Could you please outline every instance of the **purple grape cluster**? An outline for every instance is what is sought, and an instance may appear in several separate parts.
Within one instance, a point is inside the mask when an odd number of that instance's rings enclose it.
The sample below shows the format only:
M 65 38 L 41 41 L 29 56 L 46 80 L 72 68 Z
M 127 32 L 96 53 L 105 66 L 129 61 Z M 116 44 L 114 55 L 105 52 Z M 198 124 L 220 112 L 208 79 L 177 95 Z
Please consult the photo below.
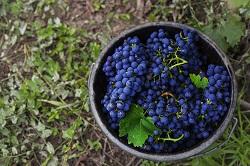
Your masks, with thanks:
M 175 152 L 193 146 L 207 138 L 214 132 L 223 119 L 228 109 L 231 94 L 230 77 L 225 67 L 220 65 L 212 64 L 207 65 L 206 58 L 200 54 L 198 45 L 199 37 L 195 32 L 188 30 L 184 30 L 172 36 L 168 35 L 163 29 L 151 33 L 145 44 L 140 43 L 140 40 L 136 37 L 130 37 L 124 41 L 123 45 L 117 48 L 113 55 L 109 55 L 103 67 L 103 69 L 108 81 L 107 90 L 102 102 L 104 111 L 108 115 L 110 124 L 113 129 L 117 129 L 119 127 L 118 123 L 126 114 L 132 103 L 139 105 L 146 111 L 146 115 L 152 117 L 152 120 L 159 130 L 155 130 L 152 136 L 148 137 L 149 138 L 142 149 L 157 152 Z M 190 77 L 192 73 L 200 75 L 203 78 L 208 78 L 208 85 L 205 89 L 201 89 L 195 86 Z
M 112 128 L 114 129 L 118 128 L 118 124 L 119 120 L 123 118 L 128 110 L 132 102 L 132 98 L 136 95 L 136 93 L 140 92 L 145 78 L 144 76 L 147 70 L 147 63 L 145 54 L 145 50 L 138 37 L 128 37 L 124 42 L 122 46 L 118 47 L 115 51 L 113 55 L 108 56 L 106 61 L 103 67 L 103 70 L 108 80 L 107 92 L 102 101 L 102 103 L 104 106 L 104 111 L 108 113 L 109 117 L 109 122 Z
M 227 71 L 226 71 L 224 67 L 211 64 L 211 65 L 208 66 L 207 75 L 209 79 L 209 83 L 207 88 L 206 88 L 204 92 L 204 96 L 207 101 L 207 102 L 203 104 L 203 109 L 202 113 L 207 115 L 205 117 L 207 121 L 217 124 L 221 118 L 225 115 L 228 109 L 228 105 L 230 104 L 230 78 Z

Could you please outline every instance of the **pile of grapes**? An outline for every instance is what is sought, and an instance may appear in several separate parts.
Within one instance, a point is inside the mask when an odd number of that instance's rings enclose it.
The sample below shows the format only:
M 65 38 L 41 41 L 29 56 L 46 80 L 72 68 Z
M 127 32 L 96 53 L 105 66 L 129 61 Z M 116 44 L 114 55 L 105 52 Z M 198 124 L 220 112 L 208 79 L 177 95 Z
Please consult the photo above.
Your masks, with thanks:
M 120 126 L 119 122 L 125 118 L 133 104 L 140 106 L 145 112 L 145 117 L 150 117 L 150 119 L 157 129 L 151 133 L 140 148 L 147 151 L 160 152 L 174 152 L 188 148 L 198 144 L 213 134 L 220 124 L 227 112 L 230 104 L 230 95 L 231 87 L 229 74 L 224 66 L 215 64 L 208 64 L 207 57 L 199 53 L 199 37 L 197 33 L 189 30 L 184 30 L 172 36 L 162 29 L 160 29 L 150 34 L 146 42 L 142 44 L 138 37 L 128 37 L 121 46 L 117 47 L 112 55 L 108 56 L 102 70 L 106 74 L 107 82 L 106 93 L 101 102 L 103 106 L 103 110 L 107 115 L 110 126 L 113 130 L 118 131 Z

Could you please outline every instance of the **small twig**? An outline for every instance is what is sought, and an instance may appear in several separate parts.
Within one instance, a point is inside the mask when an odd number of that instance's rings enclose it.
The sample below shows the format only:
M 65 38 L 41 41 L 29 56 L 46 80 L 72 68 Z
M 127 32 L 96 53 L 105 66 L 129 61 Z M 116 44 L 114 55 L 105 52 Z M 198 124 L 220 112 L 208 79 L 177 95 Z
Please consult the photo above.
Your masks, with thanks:
M 122 166 L 124 166 L 122 164 L 110 155 L 108 153 L 104 152 L 106 156 L 107 156 L 119 165 Z
M 241 111 L 244 113 L 250 113 L 250 110 L 244 110 L 246 111 Z
M 190 0 L 188 2 L 188 3 L 190 10 L 190 12 L 195 21 L 196 21 L 199 25 L 201 21 L 196 17 L 194 8 L 193 8 Z
M 136 7 L 137 5 L 136 9 L 139 17 L 142 17 L 144 12 L 144 4 L 145 4 L 144 0 L 137 0 L 137 4 Z
M 81 162 L 86 160 L 87 158 L 86 154 L 85 156 L 81 156 L 76 162 L 75 166 L 79 166 Z
M 174 23 L 175 21 L 176 23 L 177 17 L 177 15 L 176 10 L 173 10 L 172 15 Z
M 11 158 L 15 158 L 26 155 L 26 152 L 23 152 L 25 153 L 21 153 L 16 155 L 10 155 L 7 157 Z M 0 157 L 0 160 L 4 158 L 2 157 Z
M 103 150 L 102 154 L 103 152 L 103 159 L 105 162 L 105 157 L 104 152 L 106 151 L 107 143 L 107 138 L 104 139 L 104 145 Z
M 93 123 L 89 120 L 88 119 L 84 119 L 88 124 L 89 125 L 95 129 L 93 130 L 96 130 L 101 131 L 99 127 L 98 128 L 95 124 L 91 124 Z M 79 116 L 80 116 L 80 115 L 79 114 Z
M 142 160 L 141 158 L 135 165 L 135 166 L 139 166 L 141 164 Z
M 102 150 L 106 151 L 107 143 L 107 138 L 105 138 L 104 141 L 105 141 L 104 145 L 104 149 Z
M 1 80 L 0 79 L 0 83 L 1 83 L 10 79 L 10 77 L 11 79 L 14 74 L 10 76 L 8 76 L 8 77 Z
M 241 64 L 243 60 L 247 58 L 250 52 L 250 47 L 248 48 L 247 49 L 245 52 L 241 57 L 239 61 L 235 61 L 240 65 Z
M 60 145 L 55 148 L 55 152 L 60 149 L 60 147 L 64 145 L 67 141 L 65 141 L 67 140 L 63 141 Z
M 247 37 L 246 42 L 246 46 L 249 46 L 250 33 L 249 28 L 250 30 L 250 23 L 248 23 L 248 27 L 247 30 L 248 28 L 247 33 L 248 34 Z M 249 51 L 250 46 L 247 50 Z
M 36 154 L 35 151 L 33 151 L 34 155 L 35 158 L 37 163 L 39 164 L 37 165 L 41 165 L 41 164 L 38 159 Z
M 94 12 L 94 10 L 91 4 L 91 2 L 92 1 L 88 0 L 86 2 L 86 8 L 87 10 L 86 11 L 90 13 Z
M 240 101 L 240 105 L 244 108 L 250 110 L 250 103 L 241 99 Z
M 90 160 L 94 162 L 96 165 L 96 166 L 100 166 L 98 165 L 100 164 L 98 160 L 93 158 L 90 158 Z M 101 163 L 101 165 L 102 165 L 102 164 Z
M 136 157 L 133 157 L 130 161 L 126 166 L 131 166 L 136 159 Z
M 110 141 L 107 141 L 108 149 L 109 147 L 109 152 L 111 152 L 113 154 L 112 148 L 109 142 Z

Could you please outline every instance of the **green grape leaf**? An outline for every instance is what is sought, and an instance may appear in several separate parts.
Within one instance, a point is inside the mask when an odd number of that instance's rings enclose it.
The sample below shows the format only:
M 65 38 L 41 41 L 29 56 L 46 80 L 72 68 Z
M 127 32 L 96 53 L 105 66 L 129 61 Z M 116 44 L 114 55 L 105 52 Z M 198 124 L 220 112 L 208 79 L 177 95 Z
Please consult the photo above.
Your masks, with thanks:
M 226 52 L 227 51 L 229 47 L 234 47 L 240 40 L 243 35 L 244 37 L 245 31 L 245 23 L 240 21 L 242 20 L 241 19 L 239 15 L 233 14 L 227 16 L 226 21 L 221 19 L 221 21 L 220 19 L 221 24 L 211 24 L 211 23 L 203 27 L 201 30 L 206 34 L 213 40 L 214 40 L 219 47 L 224 51 Z
M 137 105 L 132 104 L 129 111 L 124 119 L 120 121 L 119 126 L 120 126 L 119 131 L 119 136 L 121 137 L 127 135 L 128 131 L 136 125 L 140 120 L 140 119 L 144 117 L 144 113 L 143 115 L 144 110 L 142 108 Z
M 242 7 L 246 7 L 250 2 L 250 0 L 227 0 L 228 7 L 231 9 L 236 9 Z
M 208 24 L 208 25 L 202 28 L 202 31 L 212 39 L 222 50 L 226 52 L 229 47 L 229 45 L 224 37 L 220 32 L 220 30 L 217 26 L 217 28 L 213 28 L 213 25 L 212 24 Z
M 224 36 L 231 47 L 235 46 L 240 40 L 243 35 L 244 37 L 245 31 L 245 23 L 240 21 L 242 20 L 241 19 L 239 15 L 230 15 L 226 18 L 228 19 L 224 22 L 222 22 L 222 25 L 219 31 L 220 31 L 221 35 L 223 35 Z
M 154 124 L 151 118 L 149 117 L 145 117 L 144 112 L 144 110 L 139 106 L 135 104 L 132 104 L 129 111 L 126 115 L 125 118 L 120 121 L 119 126 L 119 135 L 120 137 L 128 135 L 128 142 L 129 144 L 133 144 L 136 147 L 142 147 L 149 135 L 152 135 L 154 130 L 158 129 Z
M 197 88 L 202 88 L 203 89 L 207 87 L 209 82 L 207 78 L 206 77 L 200 78 L 202 77 L 198 74 L 199 75 L 191 74 L 189 75 L 192 82 Z

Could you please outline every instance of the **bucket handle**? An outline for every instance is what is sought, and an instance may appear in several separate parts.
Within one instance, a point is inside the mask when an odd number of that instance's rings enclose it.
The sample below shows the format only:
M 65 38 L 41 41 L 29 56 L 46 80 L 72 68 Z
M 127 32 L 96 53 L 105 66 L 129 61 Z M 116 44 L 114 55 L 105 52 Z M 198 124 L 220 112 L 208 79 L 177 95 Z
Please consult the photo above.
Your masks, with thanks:
M 220 144 L 215 147 L 213 147 L 213 148 L 206 151 L 200 153 L 196 155 L 192 156 L 192 158 L 197 157 L 198 157 L 209 154 L 224 146 L 230 139 L 238 123 L 238 119 L 235 117 L 233 117 L 233 122 L 234 120 L 233 124 L 234 123 L 232 128 L 226 140 Z
M 88 89 L 90 86 L 90 79 L 93 71 L 92 71 L 95 64 L 96 63 L 92 63 L 90 67 L 90 72 L 88 78 L 88 83 L 87 81 L 88 85 Z

